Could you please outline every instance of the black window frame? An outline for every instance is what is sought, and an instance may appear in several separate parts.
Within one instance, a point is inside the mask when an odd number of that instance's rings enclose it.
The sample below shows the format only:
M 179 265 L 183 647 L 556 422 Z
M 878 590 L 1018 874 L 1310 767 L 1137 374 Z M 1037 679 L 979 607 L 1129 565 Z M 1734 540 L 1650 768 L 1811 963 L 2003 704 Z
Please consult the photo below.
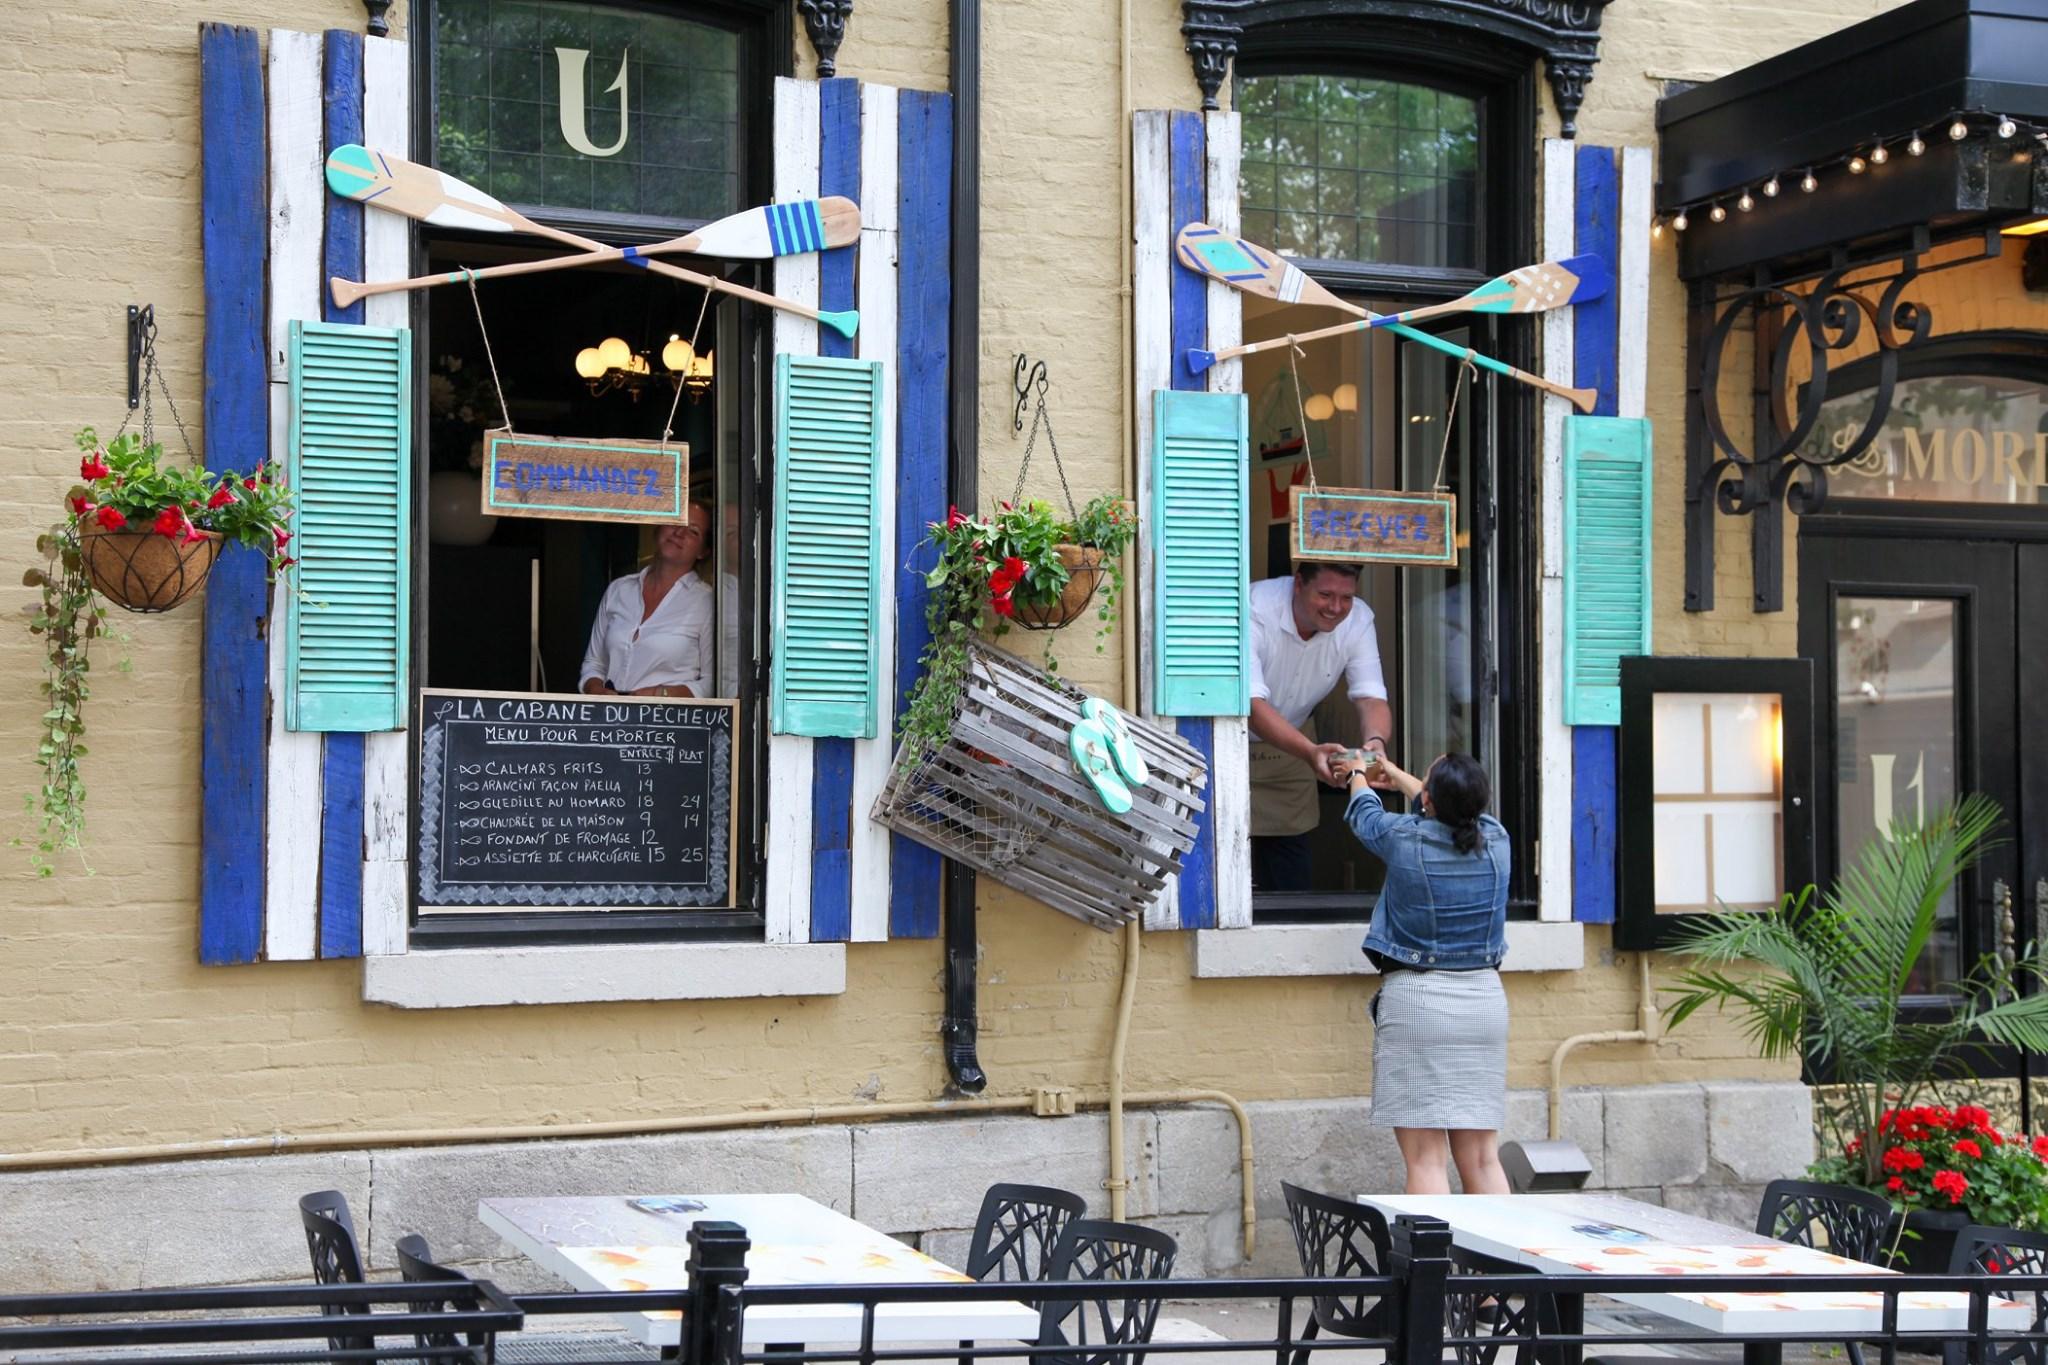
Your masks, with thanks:
M 1408 306 L 1447 300 L 1535 258 L 1539 214 L 1538 53 L 1493 35 L 1426 19 L 1320 17 L 1247 24 L 1233 66 L 1234 76 L 1333 75 L 1431 85 L 1478 101 L 1480 136 L 1476 221 L 1481 269 L 1440 269 L 1362 262 L 1291 258 L 1306 274 L 1336 293 L 1395 299 Z M 1500 509 L 1537 507 L 1541 416 L 1534 393 L 1523 385 L 1495 383 L 1490 414 L 1492 459 L 1474 459 L 1473 543 L 1490 545 L 1491 582 L 1476 580 L 1473 591 L 1474 676 L 1491 706 L 1478 705 L 1481 758 L 1496 775 L 1496 809 L 1512 840 L 1509 917 L 1534 920 L 1538 914 L 1539 753 L 1541 742 L 1541 637 L 1538 623 L 1539 527 L 1534 516 L 1500 516 Z M 1254 923 L 1329 922 L 1345 911 L 1369 911 L 1369 898 L 1357 893 L 1253 893 Z M 1536 366 L 1537 328 L 1529 317 L 1469 317 L 1473 343 L 1519 369 Z

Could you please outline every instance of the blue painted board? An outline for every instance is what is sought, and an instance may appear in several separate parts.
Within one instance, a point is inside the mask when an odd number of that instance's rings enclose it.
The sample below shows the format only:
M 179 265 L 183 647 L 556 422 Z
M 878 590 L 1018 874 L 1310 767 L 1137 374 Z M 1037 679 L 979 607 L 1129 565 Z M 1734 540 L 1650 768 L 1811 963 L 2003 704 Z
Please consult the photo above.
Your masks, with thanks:
M 952 103 L 950 95 L 904 89 L 899 96 L 898 387 L 898 487 L 895 553 L 886 566 L 896 574 L 896 717 L 904 711 L 903 693 L 918 675 L 917 661 L 930 636 L 925 614 L 929 595 L 921 573 L 906 567 L 928 523 L 945 519 L 948 499 L 948 432 Z M 919 843 L 891 834 L 890 936 L 931 939 L 939 934 L 944 862 L 939 854 Z
M 362 862 L 363 856 L 364 734 L 352 732 L 333 732 L 326 734 L 323 751 L 319 916 L 319 954 L 322 959 L 362 956 Z
M 810 942 L 844 942 L 851 938 L 852 895 L 850 849 L 853 740 L 845 738 L 820 738 L 813 741 L 813 782 L 812 795 L 813 843 Z
M 341 146 L 363 142 L 363 64 L 361 35 L 332 28 L 323 34 L 324 153 L 330 154 Z M 328 194 L 326 198 L 325 241 L 323 279 L 336 275 L 359 280 L 363 278 L 364 205 L 340 195 Z M 361 324 L 366 320 L 362 300 L 344 308 L 336 306 L 328 289 L 320 290 L 324 321 Z
M 1612 924 L 1616 917 L 1618 865 L 1616 852 L 1618 763 L 1618 728 L 1609 726 L 1577 726 L 1572 729 L 1574 758 L 1572 867 L 1574 919 L 1584 923 Z
M 1183 860 L 1179 880 L 1179 920 L 1182 929 L 1216 928 L 1218 921 L 1215 844 L 1213 826 L 1214 796 L 1192 818 L 1197 830 L 1193 847 Z M 1213 720 L 1182 717 L 1175 722 L 1178 733 L 1201 753 L 1209 773 L 1213 776 L 1215 752 Z
M 859 203 L 861 151 L 860 82 L 849 77 L 820 81 L 820 157 L 819 196 L 841 195 Z M 849 246 L 820 252 L 820 309 L 827 311 L 844 311 L 856 309 L 856 246 Z M 854 356 L 853 340 L 828 327 L 818 327 L 820 355 L 847 358 Z
M 214 466 L 252 470 L 269 452 L 264 291 L 268 231 L 263 67 L 257 35 L 250 29 L 206 22 L 200 25 L 203 295 L 205 308 L 204 361 L 204 426 Z M 232 544 L 222 556 L 206 588 L 202 685 L 202 843 L 199 956 L 203 964 L 252 963 L 261 953 L 263 923 L 268 594 L 263 557 Z
M 1610 279 L 1620 279 L 1618 251 L 1619 213 L 1618 149 L 1581 145 L 1575 152 L 1575 253 L 1599 255 L 1608 266 Z M 1610 288 L 1601 298 L 1573 306 L 1574 385 L 1597 390 L 1596 415 L 1612 416 L 1617 414 L 1619 288 Z

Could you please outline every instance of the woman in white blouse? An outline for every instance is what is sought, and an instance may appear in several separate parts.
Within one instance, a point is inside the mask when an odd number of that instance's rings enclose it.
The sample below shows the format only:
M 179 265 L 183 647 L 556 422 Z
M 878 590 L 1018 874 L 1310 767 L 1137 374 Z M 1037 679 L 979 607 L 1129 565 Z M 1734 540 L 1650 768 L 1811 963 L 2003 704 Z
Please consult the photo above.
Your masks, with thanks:
M 691 505 L 687 522 L 663 526 L 654 537 L 654 557 L 644 569 L 612 581 L 599 605 L 582 671 L 579 689 L 585 694 L 693 697 L 708 695 L 716 620 L 716 594 L 693 571 L 709 549 L 710 512 L 701 505 Z

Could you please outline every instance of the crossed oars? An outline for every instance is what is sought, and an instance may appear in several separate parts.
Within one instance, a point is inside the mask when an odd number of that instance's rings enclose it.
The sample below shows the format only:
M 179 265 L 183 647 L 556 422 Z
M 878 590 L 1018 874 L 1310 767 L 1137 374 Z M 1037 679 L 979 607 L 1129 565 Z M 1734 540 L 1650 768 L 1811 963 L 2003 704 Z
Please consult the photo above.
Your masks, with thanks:
M 1570 388 L 1405 324 L 1410 321 L 1460 312 L 1533 313 L 1600 298 L 1608 291 L 1609 277 L 1603 260 L 1590 255 L 1520 268 L 1489 281 L 1454 301 L 1381 316 L 1337 297 L 1276 253 L 1202 223 L 1190 223 L 1176 237 L 1176 257 L 1190 270 L 1249 293 L 1283 302 L 1324 306 L 1353 314 L 1361 320 L 1292 335 L 1212 351 L 1193 349 L 1185 354 L 1189 368 L 1198 374 L 1219 361 L 1279 348 L 1298 342 L 1383 327 L 1395 334 L 1566 399 L 1582 412 L 1591 412 L 1598 396 L 1594 390 Z
M 847 246 L 857 239 L 860 227 L 858 206 L 841 196 L 755 207 L 716 221 L 688 235 L 639 247 L 614 248 L 563 230 L 539 224 L 464 181 L 389 153 L 350 144 L 335 149 L 326 162 L 326 182 L 336 195 L 437 226 L 494 232 L 527 232 L 582 249 L 580 254 L 370 284 L 333 277 L 329 286 L 337 304 L 346 307 L 365 295 L 621 260 L 710 289 L 811 318 L 850 338 L 858 326 L 858 311 L 824 311 L 713 276 L 649 258 L 662 253 L 691 252 L 755 259 Z

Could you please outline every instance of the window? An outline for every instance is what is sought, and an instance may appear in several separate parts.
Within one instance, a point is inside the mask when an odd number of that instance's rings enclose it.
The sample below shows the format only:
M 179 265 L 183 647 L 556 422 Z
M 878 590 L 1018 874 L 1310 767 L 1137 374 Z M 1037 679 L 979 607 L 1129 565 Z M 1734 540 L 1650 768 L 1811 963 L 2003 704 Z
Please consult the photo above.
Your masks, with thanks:
M 1831 494 L 1842 497 L 2038 506 L 2048 501 L 2048 387 L 2037 377 L 1959 372 L 1899 379 L 1883 429 L 1860 455 L 1831 472 Z M 1817 459 L 1848 447 L 1865 426 L 1875 401 L 1869 390 L 1827 399 L 1804 452 Z
M 1246 236 L 1286 253 L 1313 258 L 1440 268 L 1478 268 L 1480 257 L 1477 213 L 1479 166 L 1479 102 L 1470 96 L 1425 85 L 1336 75 L 1248 76 L 1237 81 L 1237 107 L 1243 116 L 1242 221 Z

